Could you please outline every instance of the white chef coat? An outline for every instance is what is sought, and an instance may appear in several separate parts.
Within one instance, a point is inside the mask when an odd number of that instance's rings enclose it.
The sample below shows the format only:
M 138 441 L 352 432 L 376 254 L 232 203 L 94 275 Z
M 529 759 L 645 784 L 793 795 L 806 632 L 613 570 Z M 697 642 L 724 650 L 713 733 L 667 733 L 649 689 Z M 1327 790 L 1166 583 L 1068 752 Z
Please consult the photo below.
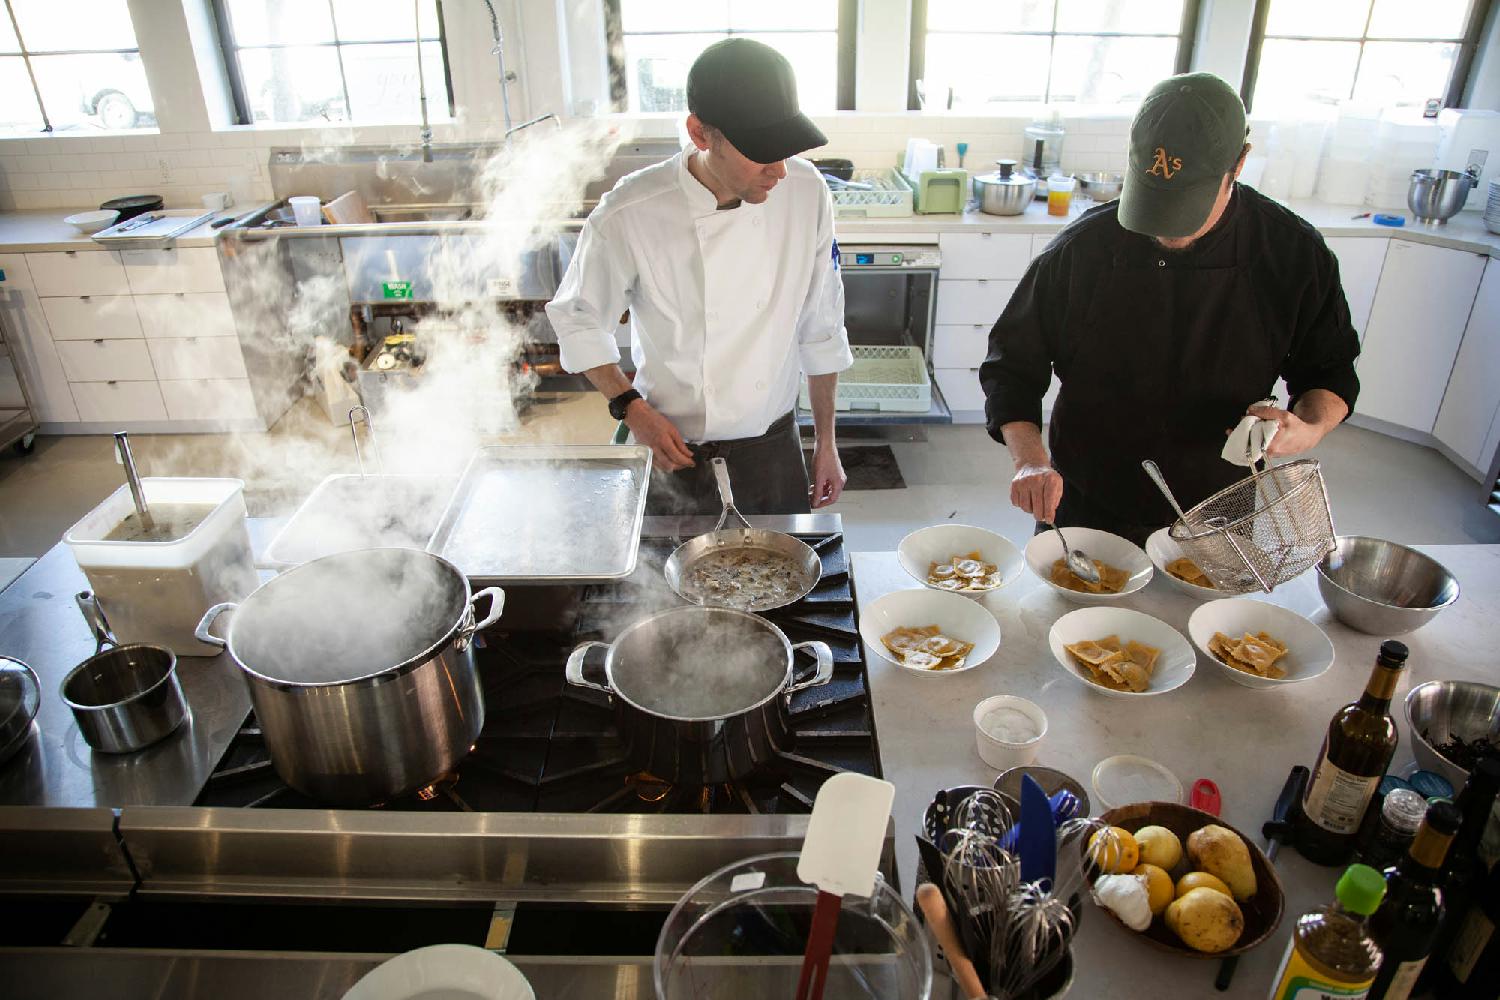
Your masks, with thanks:
M 835 257 L 830 194 L 814 166 L 799 158 L 786 160 L 787 173 L 764 202 L 718 211 L 715 196 L 688 171 L 688 151 L 623 178 L 590 215 L 559 291 L 545 309 L 558 337 L 563 367 L 573 373 L 620 361 L 614 334 L 621 313 L 630 309 L 635 386 L 691 443 L 759 436 L 796 404 L 800 373 L 819 375 L 842 371 L 853 363 L 843 322 L 845 300 Z

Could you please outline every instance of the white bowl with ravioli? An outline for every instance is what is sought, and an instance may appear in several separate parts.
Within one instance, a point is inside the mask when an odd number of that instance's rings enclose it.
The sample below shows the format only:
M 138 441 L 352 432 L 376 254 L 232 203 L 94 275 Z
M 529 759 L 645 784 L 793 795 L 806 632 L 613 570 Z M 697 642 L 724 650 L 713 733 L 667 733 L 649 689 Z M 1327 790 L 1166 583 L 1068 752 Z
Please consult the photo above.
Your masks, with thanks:
M 1075 591 L 1059 585 L 1051 579 L 1052 566 L 1065 555 L 1057 531 L 1047 530 L 1035 535 L 1025 547 L 1024 558 L 1031 571 L 1046 584 L 1062 596 L 1077 603 L 1095 605 L 1110 604 L 1138 592 L 1150 581 L 1154 568 L 1151 560 L 1142 549 L 1123 537 L 1102 530 L 1082 527 L 1062 528 L 1070 548 L 1084 551 L 1089 558 L 1125 572 L 1129 577 L 1118 593 L 1094 593 Z
M 1170 537 L 1170 526 L 1154 531 L 1147 539 L 1145 550 L 1155 569 L 1167 583 L 1196 600 L 1205 601 L 1214 600 L 1227 596 L 1226 592 L 1211 586 L 1200 586 L 1173 574 L 1167 567 L 1186 556 L 1180 544 Z
M 945 676 L 965 672 L 989 660 L 1000 647 L 1001 633 L 998 621 L 982 604 L 956 593 L 927 589 L 909 589 L 888 593 L 867 605 L 860 611 L 859 624 L 861 637 L 876 655 L 904 669 L 915 673 Z M 883 637 L 899 628 L 918 628 L 936 625 L 942 636 L 974 644 L 960 667 L 937 670 L 908 665 L 884 645 Z
M 1334 662 L 1335 651 L 1332 643 L 1320 627 L 1297 613 L 1262 600 L 1245 597 L 1234 597 L 1212 601 L 1197 608 L 1189 618 L 1188 629 L 1194 645 L 1233 682 L 1254 689 L 1275 688 L 1310 680 L 1326 672 Z M 1286 653 L 1273 664 L 1286 672 L 1279 678 L 1252 673 L 1229 665 L 1212 652 L 1209 644 L 1217 632 L 1241 640 L 1246 633 L 1254 636 L 1263 632 L 1286 646 Z
M 1011 584 L 1023 573 L 1026 565 L 1021 550 L 1005 537 L 987 529 L 963 524 L 939 524 L 915 530 L 902 539 L 897 550 L 898 560 L 905 571 L 921 584 L 935 590 L 950 592 L 977 599 Z M 978 552 L 980 561 L 996 567 L 979 589 L 963 588 L 932 583 L 929 579 L 929 571 L 934 565 L 948 568 L 951 574 L 942 574 L 953 581 L 962 581 L 963 577 L 953 570 L 954 557 Z
M 1073 611 L 1059 618 L 1049 631 L 1049 646 L 1056 662 L 1065 672 L 1097 693 L 1120 698 L 1140 698 L 1164 694 L 1185 685 L 1195 671 L 1197 657 L 1191 644 L 1176 630 L 1159 619 L 1137 611 L 1116 607 L 1089 607 Z M 1089 670 L 1077 663 L 1065 647 L 1088 641 L 1095 641 L 1115 635 L 1123 645 L 1132 641 L 1159 649 L 1146 689 L 1139 692 L 1109 688 L 1095 681 Z

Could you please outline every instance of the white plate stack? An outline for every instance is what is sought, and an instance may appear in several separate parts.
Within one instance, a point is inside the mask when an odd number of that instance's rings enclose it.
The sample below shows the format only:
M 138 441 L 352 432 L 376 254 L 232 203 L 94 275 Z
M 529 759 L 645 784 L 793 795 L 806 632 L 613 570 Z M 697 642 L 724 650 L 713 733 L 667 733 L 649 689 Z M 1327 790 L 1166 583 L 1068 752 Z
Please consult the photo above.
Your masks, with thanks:
M 1488 199 L 1483 216 L 1486 227 L 1491 233 L 1500 234 L 1500 179 L 1489 181 Z

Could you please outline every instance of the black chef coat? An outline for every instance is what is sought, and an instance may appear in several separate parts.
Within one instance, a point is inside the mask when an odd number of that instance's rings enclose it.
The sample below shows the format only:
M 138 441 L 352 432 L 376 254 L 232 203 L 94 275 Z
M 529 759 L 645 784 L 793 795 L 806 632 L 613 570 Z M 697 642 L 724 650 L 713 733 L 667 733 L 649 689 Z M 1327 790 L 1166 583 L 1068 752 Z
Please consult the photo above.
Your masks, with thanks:
M 1119 225 L 1116 201 L 1094 209 L 1075 221 L 1032 263 L 990 334 L 988 355 L 980 370 L 989 433 L 998 441 L 1007 422 L 1026 421 L 1041 425 L 1041 403 L 1054 369 L 1062 386 L 1052 412 L 1049 439 L 1053 463 L 1065 482 L 1063 507 L 1090 511 L 1095 526 L 1116 531 L 1115 525 L 1164 526 L 1175 516 L 1140 466 L 1142 459 L 1155 459 L 1186 509 L 1249 474 L 1220 458 L 1226 434 L 1252 405 L 1270 394 L 1278 376 L 1285 377 L 1292 400 L 1317 387 L 1336 393 L 1353 409 L 1359 386 L 1353 365 L 1359 349 L 1334 257 L 1317 231 L 1294 213 L 1246 186 L 1237 184 L 1226 213 L 1215 228 L 1184 251 L 1171 251 Z

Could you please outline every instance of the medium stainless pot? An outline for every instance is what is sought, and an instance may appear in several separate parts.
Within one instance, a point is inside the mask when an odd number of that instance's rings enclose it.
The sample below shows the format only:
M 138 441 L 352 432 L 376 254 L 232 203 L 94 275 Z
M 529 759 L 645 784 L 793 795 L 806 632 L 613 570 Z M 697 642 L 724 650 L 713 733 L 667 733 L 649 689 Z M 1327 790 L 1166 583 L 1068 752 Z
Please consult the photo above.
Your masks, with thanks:
M 505 595 L 496 587 L 471 595 L 465 576 L 447 560 L 415 549 L 383 548 L 348 551 L 313 560 L 268 581 L 238 605 L 223 603 L 210 609 L 196 628 L 199 640 L 226 648 L 245 679 L 274 767 L 289 786 L 324 802 L 354 805 L 385 801 L 433 782 L 469 751 L 483 723 L 484 705 L 471 650 L 472 635 L 500 619 Z M 224 637 L 209 632 L 216 618 L 233 608 Z M 474 603 L 488 595 L 492 602 L 484 621 L 475 621 Z
M 177 656 L 165 647 L 142 643 L 119 645 L 110 629 L 102 608 L 92 593 L 84 590 L 75 597 L 96 639 L 96 653 L 67 674 L 59 688 L 62 699 L 72 711 L 82 736 L 91 747 L 99 752 L 120 754 L 138 751 L 165 739 L 187 719 L 187 707 L 176 672 Z
M 791 747 L 790 702 L 796 692 L 827 683 L 834 673 L 831 649 L 821 641 L 791 644 L 781 630 L 761 617 L 735 609 L 688 606 L 661 612 L 628 626 L 612 643 L 588 642 L 577 647 L 569 657 L 565 675 L 570 684 L 608 693 L 614 706 L 618 727 L 632 766 L 667 782 L 716 785 L 742 777 Z M 603 685 L 584 678 L 585 657 L 593 648 L 606 648 Z M 794 650 L 809 650 L 817 661 L 813 677 L 800 682 L 794 679 Z
M 1449 170 L 1419 169 L 1412 172 L 1407 198 L 1408 206 L 1419 221 L 1442 224 L 1463 209 L 1470 192 L 1478 183 L 1477 174 Z
M 1015 173 L 1017 162 L 1013 160 L 996 160 L 998 172 L 976 176 L 973 180 L 974 189 L 981 211 L 988 214 L 1006 216 L 1022 215 L 1032 200 L 1037 188 L 1036 178 Z

